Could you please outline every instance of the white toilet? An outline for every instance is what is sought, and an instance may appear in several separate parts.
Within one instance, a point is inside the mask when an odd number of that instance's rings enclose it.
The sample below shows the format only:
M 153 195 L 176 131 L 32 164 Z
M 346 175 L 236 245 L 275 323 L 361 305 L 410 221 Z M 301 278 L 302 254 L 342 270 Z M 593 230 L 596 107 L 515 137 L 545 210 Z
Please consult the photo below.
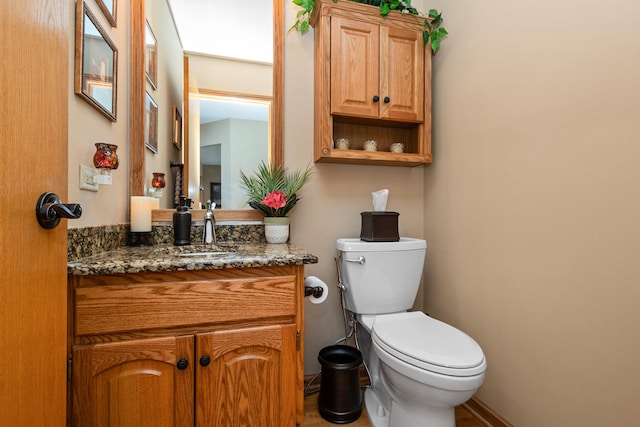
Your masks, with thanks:
M 345 308 L 357 315 L 359 344 L 370 373 L 372 386 L 365 391 L 365 406 L 373 427 L 455 427 L 454 407 L 469 399 L 483 383 L 487 362 L 481 348 L 473 339 L 458 329 L 432 318 L 421 312 L 407 312 L 413 305 L 419 287 L 426 251 L 426 241 L 402 237 L 399 242 L 366 242 L 356 238 L 337 239 L 339 277 L 344 293 Z

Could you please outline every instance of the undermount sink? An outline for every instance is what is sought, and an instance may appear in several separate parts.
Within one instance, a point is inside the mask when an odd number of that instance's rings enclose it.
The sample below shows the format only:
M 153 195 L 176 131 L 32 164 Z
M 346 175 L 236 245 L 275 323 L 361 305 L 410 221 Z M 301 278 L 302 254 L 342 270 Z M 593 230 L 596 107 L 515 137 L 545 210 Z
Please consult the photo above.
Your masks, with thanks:
M 232 252 L 211 251 L 213 252 L 203 252 L 181 253 L 176 255 L 176 256 L 181 257 L 225 257 L 232 256 L 235 254 Z
M 212 258 L 228 257 L 235 256 L 236 247 L 229 245 L 188 245 L 184 246 L 177 246 L 156 248 L 154 251 L 157 255 L 162 256 L 190 257 L 193 258 L 201 257 Z

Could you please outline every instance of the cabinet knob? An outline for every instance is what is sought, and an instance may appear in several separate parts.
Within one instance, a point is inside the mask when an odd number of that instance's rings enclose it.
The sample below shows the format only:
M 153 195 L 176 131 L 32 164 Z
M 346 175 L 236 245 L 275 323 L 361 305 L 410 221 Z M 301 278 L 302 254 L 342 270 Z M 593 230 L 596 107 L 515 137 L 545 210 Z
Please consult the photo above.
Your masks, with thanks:
M 378 95 L 374 95 L 373 98 L 373 102 L 378 102 L 380 98 L 379 97 Z
M 200 358 L 199 362 L 202 367 L 205 367 L 209 365 L 211 361 L 210 357 L 208 355 L 204 355 Z
M 390 102 L 390 98 L 387 96 L 388 97 L 384 97 L 383 101 L 384 103 L 388 103 Z
M 188 366 L 189 364 L 187 360 L 185 359 L 180 359 L 177 363 L 177 365 L 176 365 L 179 370 L 185 370 Z

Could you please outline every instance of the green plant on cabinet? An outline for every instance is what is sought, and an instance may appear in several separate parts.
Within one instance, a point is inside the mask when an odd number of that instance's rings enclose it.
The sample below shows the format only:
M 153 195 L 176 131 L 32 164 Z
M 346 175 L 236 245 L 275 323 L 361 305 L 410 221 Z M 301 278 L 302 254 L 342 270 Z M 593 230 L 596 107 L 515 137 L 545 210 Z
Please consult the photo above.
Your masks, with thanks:
M 435 9 L 430 9 L 426 17 L 422 16 L 411 4 L 411 0 L 348 0 L 358 3 L 380 6 L 380 15 L 385 17 L 392 11 L 414 15 L 419 19 L 423 19 L 424 30 L 423 33 L 423 39 L 425 44 L 430 42 L 432 53 L 435 55 L 440 48 L 442 40 L 448 35 L 447 30 L 441 26 L 443 20 L 442 13 Z M 309 20 L 315 5 L 315 0 L 292 0 L 293 3 L 302 8 L 297 14 L 296 21 L 289 31 L 297 30 L 304 34 L 308 31 L 310 25 Z M 340 0 L 332 0 L 336 2 Z

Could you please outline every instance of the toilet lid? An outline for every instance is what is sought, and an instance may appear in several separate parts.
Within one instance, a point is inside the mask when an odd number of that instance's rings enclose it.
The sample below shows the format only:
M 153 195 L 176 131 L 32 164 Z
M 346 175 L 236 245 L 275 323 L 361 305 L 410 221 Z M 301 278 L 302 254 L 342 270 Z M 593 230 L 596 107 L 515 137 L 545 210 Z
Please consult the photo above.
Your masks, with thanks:
M 484 355 L 479 345 L 468 335 L 452 326 L 427 316 L 421 312 L 405 312 L 393 314 L 376 316 L 373 323 L 372 334 L 373 338 L 380 347 L 389 353 L 409 364 L 428 370 L 448 375 L 461 376 L 470 376 L 482 373 L 486 367 Z

